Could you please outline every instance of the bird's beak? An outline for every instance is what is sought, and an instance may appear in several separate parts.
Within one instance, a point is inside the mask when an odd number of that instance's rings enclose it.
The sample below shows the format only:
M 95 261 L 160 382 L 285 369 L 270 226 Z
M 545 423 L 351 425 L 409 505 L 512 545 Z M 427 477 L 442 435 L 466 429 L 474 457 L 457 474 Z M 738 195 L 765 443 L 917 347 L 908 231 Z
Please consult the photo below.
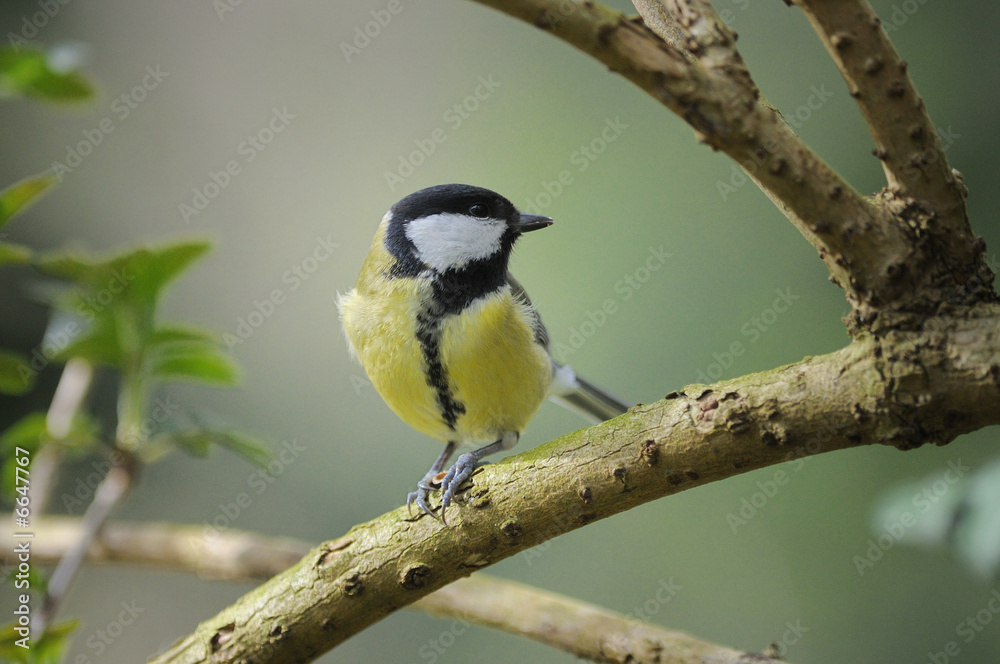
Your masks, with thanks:
M 553 220 L 546 216 L 521 213 L 518 223 L 513 224 L 513 230 L 518 233 L 523 233 L 544 228 L 552 225 Z

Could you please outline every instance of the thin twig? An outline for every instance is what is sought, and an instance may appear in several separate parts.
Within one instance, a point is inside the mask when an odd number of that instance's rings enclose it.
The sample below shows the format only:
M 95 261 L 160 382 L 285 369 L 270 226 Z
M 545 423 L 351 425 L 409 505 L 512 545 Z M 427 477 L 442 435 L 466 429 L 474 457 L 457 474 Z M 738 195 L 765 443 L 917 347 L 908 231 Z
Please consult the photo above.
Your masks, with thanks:
M 233 581 L 265 580 L 283 571 L 302 558 L 315 545 L 300 540 L 266 536 L 255 533 L 230 529 L 219 531 L 202 526 L 161 523 L 140 523 L 109 521 L 93 540 L 87 552 L 86 561 L 92 564 L 108 563 L 138 565 L 194 573 L 205 578 Z M 85 527 L 82 519 L 74 517 L 46 516 L 32 522 L 35 537 L 32 543 L 32 560 L 40 564 L 56 564 L 82 539 Z M 17 561 L 12 548 L 5 545 L 0 552 L 0 560 Z
M 31 471 L 31 484 L 29 490 L 32 512 L 36 515 L 43 514 L 46 510 L 53 486 L 57 483 L 59 466 L 62 456 L 60 441 L 64 440 L 70 434 L 73 423 L 91 385 L 93 374 L 93 367 L 88 361 L 78 358 L 67 361 L 46 415 L 46 431 L 52 441 L 42 446 L 32 460 Z
M 702 664 L 709 661 L 715 664 L 780 664 L 784 661 L 758 654 L 735 650 L 699 640 L 681 632 L 673 631 L 558 594 L 482 575 L 476 575 L 447 586 L 417 602 L 414 606 L 444 618 L 461 619 L 520 635 L 569 652 L 588 660 L 613 664 Z M 663 595 L 660 601 L 668 601 L 673 588 L 662 584 L 654 591 Z
M 913 258 L 907 230 L 891 222 L 891 215 L 861 195 L 797 136 L 779 112 L 762 96 L 736 50 L 735 37 L 710 6 L 700 0 L 662 0 L 659 22 L 666 26 L 668 36 L 691 29 L 682 40 L 662 38 L 645 25 L 589 0 L 568 3 L 563 0 L 474 0 L 539 27 L 583 51 L 631 81 L 679 116 L 695 130 L 699 140 L 728 155 L 740 166 L 816 249 L 856 310 L 858 321 L 868 321 L 875 309 L 889 301 L 908 302 L 910 295 L 894 291 L 898 266 Z
M 93 500 L 83 515 L 78 540 L 60 561 L 48 582 L 40 609 L 32 617 L 32 631 L 38 635 L 42 634 L 55 616 L 66 597 L 81 568 L 89 550 L 112 511 L 126 494 L 133 482 L 137 466 L 131 457 L 125 457 L 127 462 L 112 467 L 96 489 Z

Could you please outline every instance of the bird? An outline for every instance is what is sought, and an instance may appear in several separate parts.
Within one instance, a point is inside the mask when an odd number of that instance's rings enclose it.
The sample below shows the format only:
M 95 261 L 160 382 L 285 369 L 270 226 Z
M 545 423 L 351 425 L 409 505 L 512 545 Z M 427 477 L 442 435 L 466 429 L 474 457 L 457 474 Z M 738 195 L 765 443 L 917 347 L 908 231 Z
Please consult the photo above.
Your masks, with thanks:
M 445 448 L 406 500 L 411 514 L 413 504 L 429 516 L 438 518 L 428 501 L 439 480 L 441 522 L 458 489 L 488 455 L 512 448 L 547 396 L 596 423 L 615 417 L 628 410 L 629 405 L 576 375 L 570 367 L 556 362 L 550 353 L 548 333 L 527 293 L 507 269 L 515 243 L 521 235 L 553 225 L 551 217 L 521 213 L 510 200 L 489 189 L 463 184 L 443 184 L 416 191 L 396 202 L 383 216 L 353 289 L 336 299 L 349 350 L 359 360 L 373 386 L 391 410 L 414 429 L 445 444 Z M 459 447 L 473 447 L 462 454 L 442 477 L 446 465 Z

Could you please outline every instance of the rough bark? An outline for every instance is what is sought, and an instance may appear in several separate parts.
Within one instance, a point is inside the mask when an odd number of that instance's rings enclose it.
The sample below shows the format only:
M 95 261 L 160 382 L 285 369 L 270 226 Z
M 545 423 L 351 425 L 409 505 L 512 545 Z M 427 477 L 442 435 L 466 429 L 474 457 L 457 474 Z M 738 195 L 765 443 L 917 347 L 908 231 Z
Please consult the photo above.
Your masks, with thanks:
M 415 602 L 411 607 L 452 622 L 449 629 L 453 635 L 463 633 L 469 624 L 486 626 L 533 639 L 592 661 L 619 664 L 704 664 L 743 664 L 750 661 L 766 664 L 779 664 L 780 660 L 726 648 L 561 595 L 479 574 L 471 578 L 461 579 Z M 298 561 L 311 547 L 307 542 L 230 529 L 207 538 L 204 527 L 163 523 L 109 522 L 89 550 L 87 560 L 91 563 L 114 563 L 155 567 L 233 581 L 266 580 Z M 80 519 L 69 517 L 44 517 L 32 522 L 36 536 L 32 559 L 41 564 L 55 564 L 78 543 L 84 529 Z M 18 561 L 12 535 L 0 550 L 0 561 L 15 565 Z M 675 588 L 669 582 L 656 589 L 656 601 L 669 601 Z
M 1000 306 L 980 305 L 966 317 L 941 321 L 940 329 L 926 332 L 892 331 L 886 339 L 864 336 L 840 351 L 711 386 L 693 385 L 654 404 L 639 406 L 617 419 L 577 432 L 477 471 L 451 528 L 429 518 L 408 519 L 405 507 L 395 510 L 314 549 L 296 565 L 255 589 L 152 662 L 306 662 L 398 609 L 458 579 L 558 535 L 666 495 L 790 459 L 866 444 L 889 444 L 906 450 L 928 442 L 944 444 L 960 434 L 1000 422 Z

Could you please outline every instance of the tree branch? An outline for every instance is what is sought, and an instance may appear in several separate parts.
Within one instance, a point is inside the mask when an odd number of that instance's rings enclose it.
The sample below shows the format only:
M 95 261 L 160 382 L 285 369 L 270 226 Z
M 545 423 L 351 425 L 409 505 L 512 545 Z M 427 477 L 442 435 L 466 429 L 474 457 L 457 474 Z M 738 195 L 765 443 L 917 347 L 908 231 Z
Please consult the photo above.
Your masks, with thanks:
M 46 427 L 48 435 L 56 441 L 64 441 L 71 432 L 72 425 L 91 385 L 94 370 L 88 361 L 78 358 L 72 358 L 65 364 L 46 416 Z M 62 457 L 62 446 L 57 444 L 46 444 L 41 446 L 32 460 L 31 468 L 30 503 L 35 514 L 41 514 L 46 511 L 52 489 L 58 478 L 59 463 Z
M 611 611 L 554 593 L 507 581 L 501 581 L 482 574 L 446 586 L 417 602 L 415 606 L 432 614 L 447 618 L 465 618 L 476 623 L 521 635 L 592 661 L 619 664 L 667 663 L 676 664 L 745 664 L 750 661 L 761 664 L 783 664 L 784 660 L 727 648 L 695 639 L 686 634 L 639 621 Z M 668 586 L 660 586 L 657 592 L 670 593 Z
M 132 564 L 195 573 L 203 577 L 230 581 L 265 580 L 283 571 L 301 559 L 313 545 L 297 539 L 272 537 L 231 529 L 210 535 L 203 526 L 183 525 L 167 523 L 135 523 L 114 521 L 106 524 L 91 544 L 86 554 L 86 562 Z M 40 564 L 57 564 L 81 539 L 85 530 L 82 520 L 74 517 L 46 516 L 33 521 L 32 560 Z M 0 552 L 0 561 L 17 562 L 12 547 L 5 546 Z
M 993 276 L 984 263 L 983 243 L 968 229 L 962 187 L 953 188 L 951 207 L 939 209 L 890 192 L 866 200 L 799 139 L 777 111 L 759 92 L 736 49 L 734 35 L 704 0 L 637 0 L 636 6 L 646 15 L 653 30 L 589 0 L 474 0 L 521 19 L 570 43 L 625 77 L 672 110 L 694 128 L 700 140 L 724 152 L 739 164 L 816 249 L 853 307 L 852 329 L 878 329 L 903 324 L 917 327 L 922 316 L 932 315 L 944 300 L 967 306 L 981 300 L 992 289 L 968 288 L 970 281 L 991 285 Z M 839 7 L 852 0 L 816 4 Z M 909 103 L 923 105 L 914 90 Z M 949 219 L 940 229 L 941 216 Z
M 902 196 L 914 196 L 935 204 L 940 211 L 962 207 L 964 196 L 960 184 L 950 170 L 937 133 L 907 72 L 907 66 L 899 57 L 870 5 L 863 0 L 796 0 L 812 24 L 847 83 L 850 95 L 855 99 L 875 142 L 875 155 L 881 160 L 890 189 Z M 956 224 L 951 231 L 968 232 L 967 224 Z
M 871 7 L 865 0 L 795 0 L 807 16 L 841 72 L 875 142 L 873 154 L 881 160 L 889 187 L 880 199 L 884 205 L 912 226 L 914 244 L 927 250 L 914 252 L 913 258 L 895 266 L 896 271 L 928 275 L 924 280 L 913 279 L 921 298 L 919 305 L 938 304 L 970 293 L 966 286 L 971 280 L 991 284 L 993 276 L 985 262 L 983 241 L 972 232 L 965 206 L 966 189 L 960 173 L 950 168 L 938 134 L 908 73 L 906 63 L 901 60 Z
M 721 664 L 743 664 L 750 659 L 767 664 L 779 664 L 779 661 L 701 641 L 684 634 L 649 624 L 571 598 L 484 575 L 459 580 L 416 602 L 412 607 L 444 619 L 490 627 L 535 640 L 592 661 L 620 663 L 662 662 L 665 655 L 676 664 L 701 664 L 707 660 Z M 229 529 L 209 536 L 204 527 L 166 523 L 134 523 L 117 521 L 107 523 L 86 554 L 88 563 L 117 563 L 156 567 L 232 581 L 265 580 L 287 569 L 309 551 L 312 545 L 303 541 Z M 80 540 L 83 527 L 80 519 L 69 517 L 44 517 L 34 522 L 33 560 L 40 564 L 57 564 Z M 0 562 L 16 565 L 18 561 L 12 534 L 0 547 Z M 656 601 L 669 601 L 675 588 L 668 582 L 657 587 Z
M 883 291 L 885 265 L 903 261 L 908 241 L 899 228 L 883 222 L 881 212 L 805 145 L 777 111 L 760 94 L 735 47 L 735 34 L 727 28 L 707 3 L 681 0 L 656 0 L 662 10 L 651 15 L 650 24 L 663 28 L 663 39 L 642 23 L 589 0 L 474 0 L 525 21 L 573 45 L 631 81 L 687 122 L 695 131 L 699 140 L 725 153 L 738 163 L 819 252 L 837 283 L 843 287 L 854 306 L 864 308 L 874 293 Z
M 692 386 L 652 405 L 635 407 L 627 414 L 478 470 L 453 528 L 426 517 L 410 521 L 403 507 L 352 529 L 343 537 L 320 545 L 289 570 L 266 582 L 151 662 L 234 662 L 248 660 L 276 663 L 309 661 L 394 611 L 462 577 L 561 534 L 660 497 L 794 458 L 864 444 L 891 444 L 906 450 L 931 441 L 942 445 L 962 433 L 1000 422 L 1000 305 L 981 305 L 970 317 L 945 321 L 935 334 L 895 331 L 884 339 L 865 337 L 837 352 L 710 386 Z
M 930 442 L 944 444 L 963 433 L 1000 422 L 1000 310 L 980 243 L 969 233 L 942 240 L 938 211 L 889 191 L 866 200 L 807 147 L 759 93 L 735 48 L 734 37 L 704 0 L 658 0 L 663 10 L 656 16 L 662 39 L 644 25 L 589 0 L 478 0 L 527 21 L 571 43 L 643 88 L 691 125 L 702 140 L 739 162 L 817 249 L 854 307 L 853 343 L 842 350 L 762 373 L 669 394 L 664 400 L 476 471 L 457 525 L 449 529 L 428 517 L 409 521 L 401 507 L 311 551 L 304 559 L 202 625 L 153 662 L 298 662 L 310 660 L 388 614 L 466 575 L 563 533 L 665 495 L 797 457 L 865 444 L 890 444 L 905 450 Z
M 134 480 L 136 468 L 134 460 L 128 456 L 124 464 L 112 467 L 96 488 L 93 500 L 82 517 L 78 534 L 79 538 L 66 552 L 64 557 L 60 560 L 47 584 L 40 609 L 32 617 L 32 631 L 41 635 L 56 615 L 61 604 L 65 599 L 82 565 L 91 546 L 113 510 L 128 492 Z

